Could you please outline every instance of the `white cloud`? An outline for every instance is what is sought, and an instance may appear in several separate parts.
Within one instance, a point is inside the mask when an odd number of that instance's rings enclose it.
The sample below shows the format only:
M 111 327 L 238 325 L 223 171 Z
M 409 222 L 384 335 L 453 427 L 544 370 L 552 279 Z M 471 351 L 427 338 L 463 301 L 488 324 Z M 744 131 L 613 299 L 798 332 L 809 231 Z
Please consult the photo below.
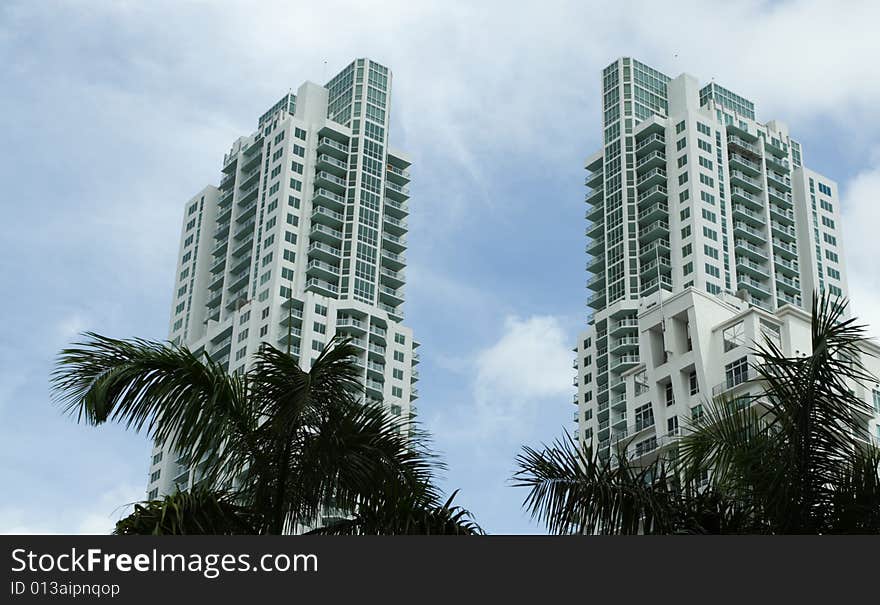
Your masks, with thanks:
M 131 511 L 129 504 L 146 498 L 144 487 L 130 484 L 122 484 L 108 490 L 93 498 L 89 507 L 78 506 L 72 509 L 63 507 L 52 507 L 53 512 L 49 514 L 50 509 L 36 506 L 26 509 L 15 507 L 0 508 L 0 535 L 80 534 L 85 535 L 105 535 L 111 533 L 116 522 Z
M 880 225 L 880 162 L 858 174 L 845 185 L 843 192 L 842 206 L 843 218 L 843 243 L 848 272 L 848 280 L 854 313 L 863 322 L 867 323 L 874 337 L 880 337 L 880 272 L 877 265 L 878 249 L 877 230 Z

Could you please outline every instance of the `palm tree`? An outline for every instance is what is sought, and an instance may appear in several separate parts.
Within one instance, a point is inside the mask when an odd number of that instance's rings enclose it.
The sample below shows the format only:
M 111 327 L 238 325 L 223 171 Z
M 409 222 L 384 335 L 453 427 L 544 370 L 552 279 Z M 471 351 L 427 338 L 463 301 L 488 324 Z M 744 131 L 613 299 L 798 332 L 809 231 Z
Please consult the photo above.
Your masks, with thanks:
M 117 533 L 288 533 L 319 525 L 322 511 L 334 510 L 367 515 L 366 506 L 382 504 L 382 518 L 395 520 L 399 503 L 403 514 L 411 514 L 412 499 L 376 499 L 376 493 L 421 494 L 416 504 L 428 512 L 443 506 L 440 492 L 433 484 L 433 474 L 443 466 L 430 452 L 424 434 L 390 416 L 380 407 L 360 402 L 359 370 L 353 361 L 356 349 L 345 340 L 334 337 L 306 373 L 292 356 L 264 343 L 250 371 L 230 375 L 206 354 L 203 360 L 185 347 L 137 339 L 120 341 L 88 332 L 87 340 L 61 352 L 52 380 L 56 401 L 79 420 L 96 426 L 111 420 L 165 443 L 199 469 L 199 484 L 189 491 L 142 504 L 117 526 Z M 384 527 L 372 525 L 370 531 L 383 534 Z M 468 523 L 467 512 L 457 522 Z
M 519 456 L 514 485 L 530 489 L 523 506 L 553 533 L 880 533 L 880 451 L 866 435 L 867 420 L 874 412 L 851 391 L 852 385 L 876 381 L 861 361 L 866 328 L 845 317 L 847 300 L 824 298 L 812 301 L 812 355 L 789 358 L 769 339 L 752 349 L 761 362 L 753 367 L 763 388 L 762 394 L 730 400 L 722 396 L 704 404 L 705 413 L 688 427 L 689 431 L 667 453 L 648 465 L 634 466 L 624 453 L 606 461 L 596 457 L 590 448 L 579 449 L 569 437 L 539 451 L 527 447 Z

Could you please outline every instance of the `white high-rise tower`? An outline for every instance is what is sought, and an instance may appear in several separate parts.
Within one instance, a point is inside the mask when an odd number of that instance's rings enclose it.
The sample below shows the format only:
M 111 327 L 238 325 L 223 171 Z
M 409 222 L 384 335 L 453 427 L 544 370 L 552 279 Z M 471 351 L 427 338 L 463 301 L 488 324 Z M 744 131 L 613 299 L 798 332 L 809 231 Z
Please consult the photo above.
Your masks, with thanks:
M 587 159 L 587 244 L 591 317 L 575 348 L 577 439 L 591 444 L 600 456 L 609 456 L 617 444 L 625 443 L 627 456 L 641 460 L 654 455 L 678 435 L 686 420 L 700 414 L 707 395 L 740 395 L 759 387 L 750 382 L 751 346 L 768 335 L 790 356 L 810 352 L 809 309 L 814 292 L 847 296 L 837 183 L 803 166 L 803 150 L 781 121 L 757 122 L 754 103 L 714 83 L 700 87 L 696 79 L 685 74 L 673 79 L 631 58 L 620 58 L 602 71 L 603 148 Z M 880 413 L 880 384 L 858 393 Z M 865 419 L 866 438 L 880 436 L 876 417 Z
M 292 351 L 306 370 L 333 335 L 346 334 L 358 348 L 366 401 L 383 403 L 392 414 L 408 420 L 415 411 L 418 354 L 412 330 L 402 325 L 407 241 L 409 162 L 406 155 L 388 148 L 391 74 L 387 68 L 367 59 L 356 59 L 323 87 L 307 81 L 293 94 L 287 94 L 259 118 L 256 132 L 236 140 L 224 158 L 219 186 L 207 186 L 185 204 L 169 338 L 196 351 L 205 351 L 232 373 L 246 369 L 263 341 Z M 164 444 L 157 444 L 152 455 L 148 493 L 149 498 L 189 487 L 199 479 L 199 467 L 179 458 Z

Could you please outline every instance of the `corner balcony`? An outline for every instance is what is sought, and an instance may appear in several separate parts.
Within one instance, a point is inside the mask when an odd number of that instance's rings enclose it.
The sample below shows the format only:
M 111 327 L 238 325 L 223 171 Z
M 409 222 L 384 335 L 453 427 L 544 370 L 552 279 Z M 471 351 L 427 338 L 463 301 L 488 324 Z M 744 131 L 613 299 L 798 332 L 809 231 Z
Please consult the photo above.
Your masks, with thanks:
M 795 242 L 796 240 L 796 232 L 794 227 L 787 225 L 780 224 L 775 221 L 771 221 L 771 229 L 773 234 L 779 237 L 782 241 Z
M 319 223 L 313 223 L 310 233 L 310 238 L 314 241 L 318 241 L 323 242 L 329 245 L 339 247 L 342 243 L 343 235 L 342 231 L 335 229 Z
M 736 261 L 737 275 L 748 275 L 759 280 L 764 280 L 769 279 L 770 275 L 768 267 L 766 265 L 749 260 L 748 258 L 738 257 Z
M 605 226 L 604 221 L 593 222 L 586 230 L 585 233 L 588 238 L 593 239 L 604 239 L 604 232 Z
M 778 252 L 780 256 L 793 260 L 797 258 L 797 250 L 795 245 L 776 238 L 773 238 L 773 245 L 774 251 Z
M 604 190 L 602 187 L 598 187 L 585 195 L 585 202 L 590 205 L 594 206 L 601 203 L 604 197 Z
M 348 160 L 348 145 L 326 136 L 321 136 L 318 141 L 317 150 L 318 152 L 327 154 L 341 160 Z
M 386 286 L 379 286 L 379 300 L 393 307 L 396 307 L 404 303 L 403 295 L 400 291 Z
M 796 278 L 799 277 L 799 266 L 797 262 L 776 256 L 774 256 L 774 262 L 777 274 L 787 275 L 787 276 Z
M 323 170 L 326 170 L 341 177 L 345 177 L 347 173 L 347 163 L 330 155 L 318 153 L 316 160 L 316 167 Z
M 787 159 L 788 153 L 787 145 L 781 141 L 770 138 L 764 140 L 765 150 L 769 151 L 774 156 L 780 159 Z
M 664 184 L 659 184 L 639 194 L 637 200 L 640 207 L 647 205 L 653 202 L 666 201 L 667 199 L 667 190 Z
M 638 221 L 641 226 L 659 219 L 664 219 L 668 218 L 669 209 L 667 203 L 663 202 L 656 202 L 639 211 L 638 216 Z
M 406 256 L 402 253 L 397 253 L 384 248 L 381 251 L 381 260 L 382 264 L 396 271 L 399 271 L 405 268 L 406 264 Z
M 666 239 L 655 240 L 649 244 L 640 246 L 639 253 L 639 258 L 641 262 L 648 262 L 649 260 L 658 256 L 670 257 L 669 239 L 665 238 Z
M 313 257 L 309 262 L 307 266 L 306 274 L 311 277 L 321 278 L 335 284 L 339 277 L 339 269 L 338 265 L 331 264 Z
M 319 278 L 310 278 L 306 281 L 305 290 L 310 291 L 330 297 L 336 297 L 338 294 L 338 288 L 337 286 Z
M 232 212 L 232 205 L 230 204 L 222 207 L 218 205 L 218 209 L 217 222 L 220 223 L 228 222 L 230 220 Z
M 642 287 L 641 296 L 646 296 L 662 288 L 667 291 L 672 291 L 673 285 L 671 277 L 662 274 L 658 277 L 642 283 Z
M 601 198 L 585 211 L 585 219 L 591 222 L 596 222 L 604 220 L 604 204 Z
M 384 228 L 388 232 L 398 236 L 402 236 L 406 234 L 408 229 L 408 225 L 406 221 L 392 217 L 387 214 L 385 214 L 383 218 Z
M 743 204 L 737 203 L 733 203 L 733 219 L 739 219 L 759 229 L 763 228 L 766 223 L 764 215 L 758 212 L 751 210 Z
M 407 246 L 407 241 L 405 236 L 397 236 L 387 232 L 388 231 L 383 231 L 382 235 L 383 243 L 383 247 L 399 253 L 404 251 Z
M 603 273 L 605 269 L 605 257 L 603 253 L 598 255 L 592 255 L 592 258 L 588 262 L 586 266 L 586 271 L 596 274 Z
M 778 157 L 772 153 L 765 155 L 765 160 L 768 168 L 781 172 L 786 173 L 790 170 L 790 165 L 787 158 L 787 154 L 784 154 L 783 157 Z M 765 148 L 769 150 L 771 146 L 765 144 Z
M 776 220 L 782 224 L 787 225 L 795 225 L 795 217 L 793 211 L 781 207 L 773 203 L 770 203 L 769 207 L 771 218 Z
M 781 275 L 776 276 L 777 289 L 780 289 L 795 297 L 799 297 L 801 293 L 800 283 L 800 279 L 794 279 Z
M 587 303 L 588 306 L 594 309 L 603 309 L 606 305 L 606 294 L 604 289 L 593 294 L 588 298 Z
M 731 375 L 728 379 L 713 387 L 712 392 L 713 397 L 723 394 L 738 388 L 744 385 L 747 386 L 760 378 L 760 377 L 753 367 L 747 366 L 745 370 L 739 373 Z
M 385 187 L 386 197 L 390 199 L 394 199 L 401 202 L 406 201 L 409 197 L 409 188 L 386 180 Z
M 345 197 L 325 188 L 315 188 L 315 194 L 313 200 L 313 204 L 321 205 L 338 212 L 343 212 L 345 207 Z
M 770 186 L 768 188 L 768 194 L 770 201 L 779 205 L 782 209 L 789 210 L 793 207 L 793 201 L 791 193 L 787 193 L 774 187 L 771 182 Z
M 409 213 L 408 204 L 387 198 L 384 199 L 384 207 L 386 215 L 393 216 L 400 219 L 404 219 Z
M 395 271 L 385 267 L 380 267 L 379 274 L 380 278 L 380 282 L 389 285 L 390 287 L 397 288 L 402 287 L 405 283 L 405 274 L 401 271 Z
M 660 150 L 665 150 L 665 136 L 660 133 L 654 133 L 639 141 L 635 148 L 636 156 L 638 157 L 648 153 L 648 152 Z
M 735 238 L 735 252 L 738 254 L 742 254 L 750 258 L 765 262 L 769 259 L 768 252 L 761 246 L 756 246 L 741 238 Z
M 230 174 L 225 174 L 221 180 L 218 188 L 225 191 L 231 190 L 236 180 L 234 172 Z
M 346 190 L 346 182 L 343 178 L 322 170 L 318 170 L 315 175 L 315 187 L 324 187 L 339 194 L 345 194 Z
M 738 170 L 747 175 L 754 177 L 759 177 L 761 173 L 761 166 L 756 162 L 739 153 L 732 152 L 730 153 L 728 162 L 731 170 Z
M 639 159 L 636 164 L 636 169 L 638 174 L 641 174 L 653 168 L 660 167 L 665 167 L 666 163 L 666 155 L 661 151 L 657 150 L 650 153 Z
M 587 288 L 591 290 L 596 291 L 604 290 L 606 282 L 606 278 L 604 272 L 595 275 L 587 281 Z
M 731 200 L 734 202 L 738 202 L 756 211 L 763 211 L 763 199 L 740 187 L 731 187 Z
M 343 214 L 322 206 L 313 206 L 312 221 L 313 224 L 322 224 L 331 228 L 342 228 L 344 224 L 344 216 Z
M 643 191 L 654 185 L 662 184 L 665 185 L 667 180 L 667 174 L 665 168 L 661 167 L 656 167 L 640 175 L 637 180 L 637 188 L 639 191 Z
M 664 238 L 668 240 L 669 236 L 669 224 L 664 220 L 659 220 L 649 225 L 639 233 L 639 242 L 643 245 L 659 238 Z
M 621 372 L 631 368 L 639 364 L 640 363 L 638 354 L 630 354 L 628 355 L 623 355 L 619 357 L 613 357 L 611 362 L 610 369 L 612 371 L 616 371 Z
M 640 271 L 640 278 L 643 282 L 657 276 L 661 273 L 668 275 L 671 275 L 672 268 L 670 260 L 666 257 L 660 256 L 642 265 Z
M 402 321 L 403 318 L 403 314 L 398 307 L 379 302 L 378 304 L 379 308 L 385 311 L 393 321 Z
M 764 243 L 767 239 L 766 233 L 761 230 L 753 228 L 743 221 L 734 221 L 734 236 L 739 237 L 758 244 Z
M 731 186 L 738 186 L 752 193 L 756 194 L 763 190 L 761 183 L 757 179 L 747 175 L 741 171 L 735 170 L 730 170 L 730 178 Z
M 766 298 L 770 296 L 770 287 L 766 282 L 757 280 L 744 276 L 739 276 L 737 284 L 737 289 L 744 288 L 751 294 L 760 298 Z
M 584 185 L 594 190 L 600 189 L 602 185 L 604 175 L 603 171 L 600 167 L 597 171 L 593 172 L 585 178 Z
M 618 355 L 634 351 L 638 352 L 639 342 L 639 338 L 636 336 L 625 336 L 612 341 L 610 348 L 611 353 L 614 355 Z
M 402 185 L 409 183 L 410 179 L 410 173 L 408 170 L 389 164 L 386 167 L 386 172 L 389 179 Z
M 636 333 L 638 328 L 638 319 L 633 317 L 623 318 L 612 323 L 610 329 L 610 333 L 612 336 L 620 334 L 632 333 Z
M 309 258 L 316 258 L 324 260 L 331 264 L 338 264 L 341 257 L 341 249 L 316 241 L 311 243 L 308 249 L 308 254 Z
M 598 237 L 600 238 L 591 239 L 588 243 L 585 250 L 587 254 L 593 256 L 597 256 L 601 254 L 605 248 L 605 241 L 604 237 Z

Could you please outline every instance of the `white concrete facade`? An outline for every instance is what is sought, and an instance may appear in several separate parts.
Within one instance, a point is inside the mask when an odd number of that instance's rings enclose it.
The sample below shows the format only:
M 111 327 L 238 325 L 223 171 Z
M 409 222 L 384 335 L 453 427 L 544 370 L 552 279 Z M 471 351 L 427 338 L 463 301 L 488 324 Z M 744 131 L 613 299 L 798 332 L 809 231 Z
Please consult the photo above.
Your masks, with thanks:
M 729 354 L 718 350 L 715 332 L 738 317 L 758 318 L 782 330 L 783 345 L 804 351 L 803 345 L 784 338 L 801 333 L 804 314 L 796 310 L 809 308 L 814 292 L 848 296 L 843 258 L 838 184 L 803 166 L 803 150 L 781 121 L 757 122 L 753 103 L 713 82 L 701 88 L 695 78 L 685 74 L 673 79 L 631 58 L 620 58 L 603 70 L 603 148 L 587 159 L 587 245 L 591 317 L 575 348 L 577 439 L 592 444 L 602 456 L 610 455 L 611 445 L 627 437 L 642 451 L 676 433 L 678 419 L 725 378 Z M 685 352 L 673 348 L 687 341 L 694 345 Z M 866 400 L 879 407 L 871 393 Z M 691 379 L 698 391 L 691 396 Z M 656 317 L 661 311 L 672 319 Z
M 361 352 L 358 358 L 367 401 L 380 402 L 404 421 L 415 413 L 418 353 L 412 330 L 402 324 L 405 280 L 410 161 L 406 155 L 388 148 L 391 77 L 389 69 L 367 59 L 356 59 L 325 86 L 306 82 L 263 114 L 254 133 L 236 140 L 224 158 L 220 185 L 206 187 L 186 203 L 168 338 L 195 351 L 205 351 L 231 372 L 245 371 L 262 342 L 291 350 L 305 370 L 335 334 L 350 336 Z M 198 469 L 181 460 L 164 444 L 157 444 L 152 453 L 148 491 L 149 498 L 187 488 L 199 479 Z

